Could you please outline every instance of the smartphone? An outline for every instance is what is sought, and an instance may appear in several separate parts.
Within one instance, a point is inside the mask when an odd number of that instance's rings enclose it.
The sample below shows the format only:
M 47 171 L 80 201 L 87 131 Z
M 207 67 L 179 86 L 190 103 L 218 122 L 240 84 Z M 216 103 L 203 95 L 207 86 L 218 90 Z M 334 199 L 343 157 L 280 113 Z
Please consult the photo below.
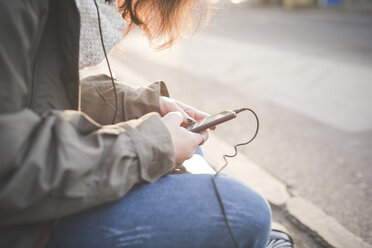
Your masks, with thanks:
M 200 132 L 204 130 L 222 123 L 235 118 L 237 117 L 237 114 L 235 112 L 227 110 L 228 111 L 223 111 L 217 114 L 212 115 L 198 122 L 187 127 L 186 127 L 189 131 L 194 132 Z

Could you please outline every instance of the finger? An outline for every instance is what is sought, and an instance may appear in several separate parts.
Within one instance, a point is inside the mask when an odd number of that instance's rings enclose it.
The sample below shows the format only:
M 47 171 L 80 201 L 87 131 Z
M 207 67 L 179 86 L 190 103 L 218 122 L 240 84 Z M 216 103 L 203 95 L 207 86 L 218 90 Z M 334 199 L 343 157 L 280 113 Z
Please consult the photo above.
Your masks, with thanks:
M 183 116 L 184 118 L 184 122 L 186 123 L 188 118 L 190 118 L 186 112 L 183 109 L 177 102 L 176 100 L 168 98 L 168 97 L 161 96 L 159 100 L 160 110 L 161 115 L 163 115 L 163 116 L 170 112 L 174 112 L 176 111 L 180 112 Z
M 209 134 L 207 130 L 205 130 L 199 133 L 202 135 L 203 139 L 203 144 L 208 140 L 209 136 Z
M 190 117 L 196 120 L 197 121 L 199 121 L 209 116 L 211 116 L 210 115 L 202 111 L 196 109 L 183 103 L 179 101 L 175 101 L 178 106 Z
M 185 111 L 188 115 L 198 121 L 199 121 L 206 118 L 210 116 L 210 115 L 204 112 L 191 107 L 188 107 Z
M 180 126 L 182 123 L 184 119 L 183 115 L 181 115 L 183 114 L 177 111 L 174 112 L 170 112 L 163 117 L 163 119 L 175 125 Z
M 199 133 L 198 132 L 199 138 L 199 142 L 198 144 L 199 146 L 202 145 L 208 140 L 209 136 L 207 131 L 203 131 Z
M 167 105 L 169 111 L 167 112 L 172 112 L 176 111 L 181 113 L 183 117 L 183 122 L 181 123 L 185 126 L 187 126 L 193 123 L 195 123 L 195 120 L 194 120 L 178 105 L 176 101 L 173 101 L 169 103 L 168 106 Z
M 200 143 L 199 141 L 199 146 L 203 145 L 206 141 L 206 138 L 204 134 L 200 133 L 201 139 Z
M 182 124 L 187 126 L 192 124 L 196 122 L 196 120 L 195 120 L 189 116 L 186 112 L 179 107 L 178 108 L 178 112 L 180 112 L 181 113 L 183 117 L 183 121 Z

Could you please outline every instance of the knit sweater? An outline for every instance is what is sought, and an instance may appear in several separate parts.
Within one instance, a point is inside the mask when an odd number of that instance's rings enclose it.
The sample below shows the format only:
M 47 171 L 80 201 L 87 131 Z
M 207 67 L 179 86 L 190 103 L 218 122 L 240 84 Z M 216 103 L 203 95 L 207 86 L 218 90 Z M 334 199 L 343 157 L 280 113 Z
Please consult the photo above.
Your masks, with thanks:
M 97 64 L 104 58 L 104 55 L 100 37 L 97 10 L 93 0 L 75 0 L 80 13 L 80 20 L 81 24 L 80 35 L 80 41 L 79 64 L 80 68 Z M 126 25 L 120 14 L 117 10 L 116 1 L 111 1 L 114 3 L 105 3 L 105 0 L 97 0 L 98 7 L 99 7 L 102 32 L 105 48 L 108 53 L 122 38 L 122 32 L 125 28 Z

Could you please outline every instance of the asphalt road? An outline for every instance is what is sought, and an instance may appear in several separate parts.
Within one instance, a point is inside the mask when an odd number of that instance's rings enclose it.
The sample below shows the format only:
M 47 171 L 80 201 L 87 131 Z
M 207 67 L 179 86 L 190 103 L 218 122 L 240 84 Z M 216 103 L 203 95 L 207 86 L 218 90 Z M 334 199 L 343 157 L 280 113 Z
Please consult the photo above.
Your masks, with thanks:
M 360 14 L 357 12 L 338 12 L 337 10 L 317 9 L 304 9 L 288 10 L 274 7 L 270 8 L 266 7 L 257 7 L 253 8 L 246 4 L 236 5 L 226 4 L 221 8 L 217 8 L 206 32 L 226 36 L 231 39 L 268 45 L 268 46 L 310 54 L 321 57 L 329 57 L 336 60 L 346 60 L 355 64 L 372 65 L 372 26 L 371 28 L 372 15 Z
M 355 13 L 339 13 L 335 11 L 313 10 L 288 11 L 276 8 L 252 8 L 245 4 L 239 6 L 227 4 L 212 17 L 211 25 L 201 35 L 159 56 L 150 53 L 145 47 L 145 43 L 135 35 L 124 40 L 121 51 L 115 57 L 114 69 L 119 77 L 129 82 L 142 84 L 159 79 L 166 81 L 172 96 L 210 113 L 216 113 L 222 110 L 248 106 L 254 109 L 260 117 L 260 132 L 258 138 L 250 145 L 239 150 L 288 185 L 291 193 L 308 199 L 351 231 L 368 242 L 372 242 L 372 109 L 372 16 Z M 250 138 L 255 125 L 252 116 L 245 114 L 230 123 L 217 128 L 216 135 L 224 139 L 232 145 Z M 135 71 L 137 76 L 131 76 L 130 70 Z

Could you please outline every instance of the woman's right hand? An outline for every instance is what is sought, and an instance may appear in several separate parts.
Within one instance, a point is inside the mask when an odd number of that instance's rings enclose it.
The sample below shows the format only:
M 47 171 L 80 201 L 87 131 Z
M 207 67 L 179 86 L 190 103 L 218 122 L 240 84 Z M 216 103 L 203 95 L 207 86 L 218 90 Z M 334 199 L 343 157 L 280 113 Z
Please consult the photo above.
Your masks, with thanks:
M 176 165 L 180 165 L 186 160 L 191 158 L 195 152 L 198 146 L 204 143 L 208 138 L 208 132 L 204 131 L 200 133 L 194 133 L 189 131 L 183 127 L 181 125 L 184 119 L 183 115 L 179 112 L 171 112 L 162 117 L 163 121 L 167 127 L 171 134 L 175 152 Z

